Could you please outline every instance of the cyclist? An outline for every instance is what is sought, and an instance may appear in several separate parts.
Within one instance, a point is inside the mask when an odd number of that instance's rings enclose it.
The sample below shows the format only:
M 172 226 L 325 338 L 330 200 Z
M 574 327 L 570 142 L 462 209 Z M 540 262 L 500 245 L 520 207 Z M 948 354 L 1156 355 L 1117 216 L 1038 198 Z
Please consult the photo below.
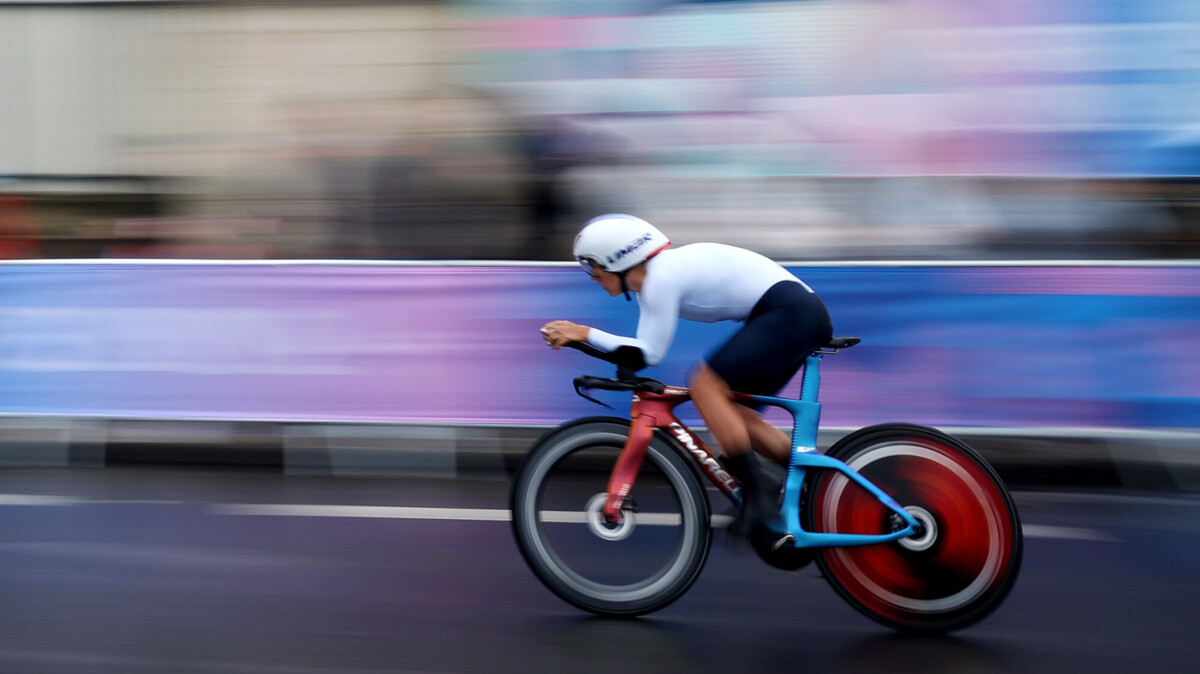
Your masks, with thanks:
M 551 321 L 540 329 L 547 344 L 557 349 L 571 342 L 583 342 L 613 355 L 614 362 L 636 370 L 661 363 L 673 339 L 679 318 L 710 323 L 725 320 L 744 322 L 744 326 L 723 344 L 709 352 L 688 376 L 693 402 L 722 451 L 727 469 L 743 484 L 743 509 L 730 530 L 738 536 L 772 535 L 761 523 L 777 509 L 753 450 L 784 466 L 790 454 L 789 436 L 760 417 L 756 410 L 735 403 L 731 391 L 772 396 L 784 387 L 802 367 L 807 356 L 832 338 L 832 325 L 824 303 L 806 284 L 775 262 L 755 252 L 719 243 L 696 243 L 671 249 L 669 239 L 651 223 L 627 214 L 607 214 L 589 221 L 575 238 L 573 256 L 610 296 L 637 294 L 640 311 L 636 337 L 619 336 L 564 320 Z

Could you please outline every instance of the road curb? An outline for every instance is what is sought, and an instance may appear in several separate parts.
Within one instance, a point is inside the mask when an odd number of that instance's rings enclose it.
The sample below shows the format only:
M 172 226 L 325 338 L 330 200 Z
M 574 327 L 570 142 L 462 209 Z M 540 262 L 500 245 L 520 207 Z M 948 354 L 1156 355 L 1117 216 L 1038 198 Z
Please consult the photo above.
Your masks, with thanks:
M 272 422 L 81 419 L 11 417 L 0 419 L 0 467 L 53 467 L 98 468 L 141 464 L 226 467 L 279 471 L 299 475 L 359 476 L 508 477 L 526 451 L 548 428 L 528 426 L 480 426 L 292 423 Z M 1120 488 L 1159 491 L 1200 492 L 1200 432 L 1147 432 L 1095 429 L 985 429 L 945 428 L 987 457 L 1011 488 Z M 823 430 L 819 442 L 824 450 L 849 429 Z

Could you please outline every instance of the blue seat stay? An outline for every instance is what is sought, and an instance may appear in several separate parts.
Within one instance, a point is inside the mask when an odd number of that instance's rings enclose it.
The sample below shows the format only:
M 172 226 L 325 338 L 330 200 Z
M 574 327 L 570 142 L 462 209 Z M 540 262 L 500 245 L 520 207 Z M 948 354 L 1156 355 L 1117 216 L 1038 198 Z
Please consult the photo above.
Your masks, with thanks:
M 774 521 L 775 528 L 793 534 L 797 548 L 812 547 L 865 545 L 889 542 L 915 535 L 919 523 L 889 495 L 841 461 L 817 452 L 817 438 L 821 406 L 818 400 L 820 377 L 819 369 L 821 353 L 814 353 L 806 359 L 799 399 L 781 398 L 770 396 L 746 396 L 751 402 L 783 408 L 793 417 L 792 450 L 785 484 L 784 501 L 781 509 L 782 521 Z M 807 469 L 836 470 L 863 488 L 901 518 L 907 526 L 896 531 L 884 534 L 818 533 L 804 530 L 800 521 L 800 498 Z

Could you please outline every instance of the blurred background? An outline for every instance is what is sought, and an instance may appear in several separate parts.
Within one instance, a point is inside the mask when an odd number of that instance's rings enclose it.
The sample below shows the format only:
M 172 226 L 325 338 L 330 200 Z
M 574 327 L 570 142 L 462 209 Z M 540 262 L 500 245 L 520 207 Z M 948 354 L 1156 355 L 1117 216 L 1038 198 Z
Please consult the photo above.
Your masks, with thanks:
M 564 316 L 626 334 L 636 330 L 635 312 L 602 296 L 566 260 L 579 225 L 600 212 L 631 211 L 659 225 L 677 244 L 718 239 L 789 262 L 827 300 L 839 332 L 866 338 L 856 356 L 831 363 L 826 422 L 842 429 L 899 418 L 922 423 L 1095 438 L 1098 430 L 1138 435 L 1104 440 L 1088 456 L 1161 454 L 1163 444 L 1189 447 L 1200 408 L 1200 122 L 1200 5 L 1181 1 L 803 0 L 770 2 L 633 0 L 292 1 L 81 2 L 0 2 L 0 430 L 54 422 L 36 435 L 98 436 L 111 446 L 117 420 L 213 420 L 444 425 L 456 438 L 465 424 L 542 427 L 595 410 L 558 388 L 592 364 L 573 357 L 547 358 L 534 334 L 543 321 Z M 655 376 L 676 382 L 731 326 L 690 326 Z M 173 423 L 147 434 L 177 444 L 188 427 Z M 1036 446 L 1028 456 L 1064 456 L 1061 444 Z M 1196 452 L 1171 449 L 1196 471 Z M 246 444 L 221 429 L 216 444 Z M 469 323 L 480 327 L 467 339 L 453 329 Z
M 754 248 L 779 259 L 1119 259 L 1195 257 L 1200 246 L 1200 6 L 1184 1 L 803 0 L 764 2 L 659 0 L 169 1 L 1 2 L 0 26 L 0 258 L 184 257 L 563 260 L 578 224 L 598 212 L 633 211 L 669 231 L 677 243 L 713 238 Z
M 1200 4 L 1191 0 L 0 0 L 0 598 L 0 670 L 15 672 L 596 672 L 746 671 L 1197 672 L 1195 565 L 1200 543 Z M 1016 494 L 1027 541 L 1022 577 L 1003 608 L 965 635 L 934 639 L 890 635 L 855 614 L 809 569 L 785 578 L 732 545 L 715 544 L 703 578 L 675 607 L 639 621 L 589 620 L 542 589 L 518 555 L 508 526 L 508 477 L 545 429 L 579 415 L 624 414 L 628 397 L 600 394 L 612 412 L 572 395 L 572 376 L 612 374 L 609 365 L 546 349 L 536 330 L 549 319 L 570 318 L 626 335 L 636 329 L 636 305 L 605 297 L 569 259 L 572 236 L 589 217 L 630 211 L 660 226 L 678 244 L 709 239 L 745 246 L 787 263 L 829 304 L 837 330 L 864 343 L 824 361 L 822 448 L 860 425 L 903 420 L 947 428 L 982 452 Z M 675 382 L 735 325 L 687 325 L 654 377 Z

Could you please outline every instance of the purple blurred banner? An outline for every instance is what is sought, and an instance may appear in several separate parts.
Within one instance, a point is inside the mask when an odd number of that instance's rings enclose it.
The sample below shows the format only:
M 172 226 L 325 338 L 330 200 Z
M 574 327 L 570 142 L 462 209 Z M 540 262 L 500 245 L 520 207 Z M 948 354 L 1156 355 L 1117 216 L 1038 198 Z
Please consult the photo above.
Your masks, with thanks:
M 637 304 L 609 298 L 572 265 L 421 266 L 400 264 L 95 262 L 0 264 L 0 414 L 120 418 L 467 424 L 553 424 L 584 414 L 624 413 L 629 395 L 599 394 L 617 409 L 610 413 L 574 395 L 570 379 L 579 374 L 609 375 L 613 368 L 576 352 L 546 349 L 537 330 L 548 319 L 567 318 L 629 335 L 636 327 Z M 823 421 L 832 427 L 902 420 L 929 424 L 1017 427 L 1196 427 L 1200 407 L 1200 267 L 1190 266 L 799 266 L 792 268 L 827 300 L 838 334 L 859 335 L 862 345 L 824 360 Z M 643 374 L 682 384 L 691 365 L 738 326 L 684 323 L 665 364 Z
M 532 120 L 559 119 L 561 130 L 586 129 L 588 133 L 566 133 L 559 143 L 584 148 L 607 136 L 607 152 L 628 144 L 639 161 L 668 166 L 683 156 L 712 168 L 737 167 L 733 177 L 819 176 L 1197 176 L 1200 171 L 1194 95 L 1200 58 L 1196 45 L 1200 4 L 1187 0 L 1002 0 L 926 0 L 922 2 L 737 2 L 613 0 L 603 3 L 496 2 L 492 0 L 463 0 L 458 45 L 461 76 Z

